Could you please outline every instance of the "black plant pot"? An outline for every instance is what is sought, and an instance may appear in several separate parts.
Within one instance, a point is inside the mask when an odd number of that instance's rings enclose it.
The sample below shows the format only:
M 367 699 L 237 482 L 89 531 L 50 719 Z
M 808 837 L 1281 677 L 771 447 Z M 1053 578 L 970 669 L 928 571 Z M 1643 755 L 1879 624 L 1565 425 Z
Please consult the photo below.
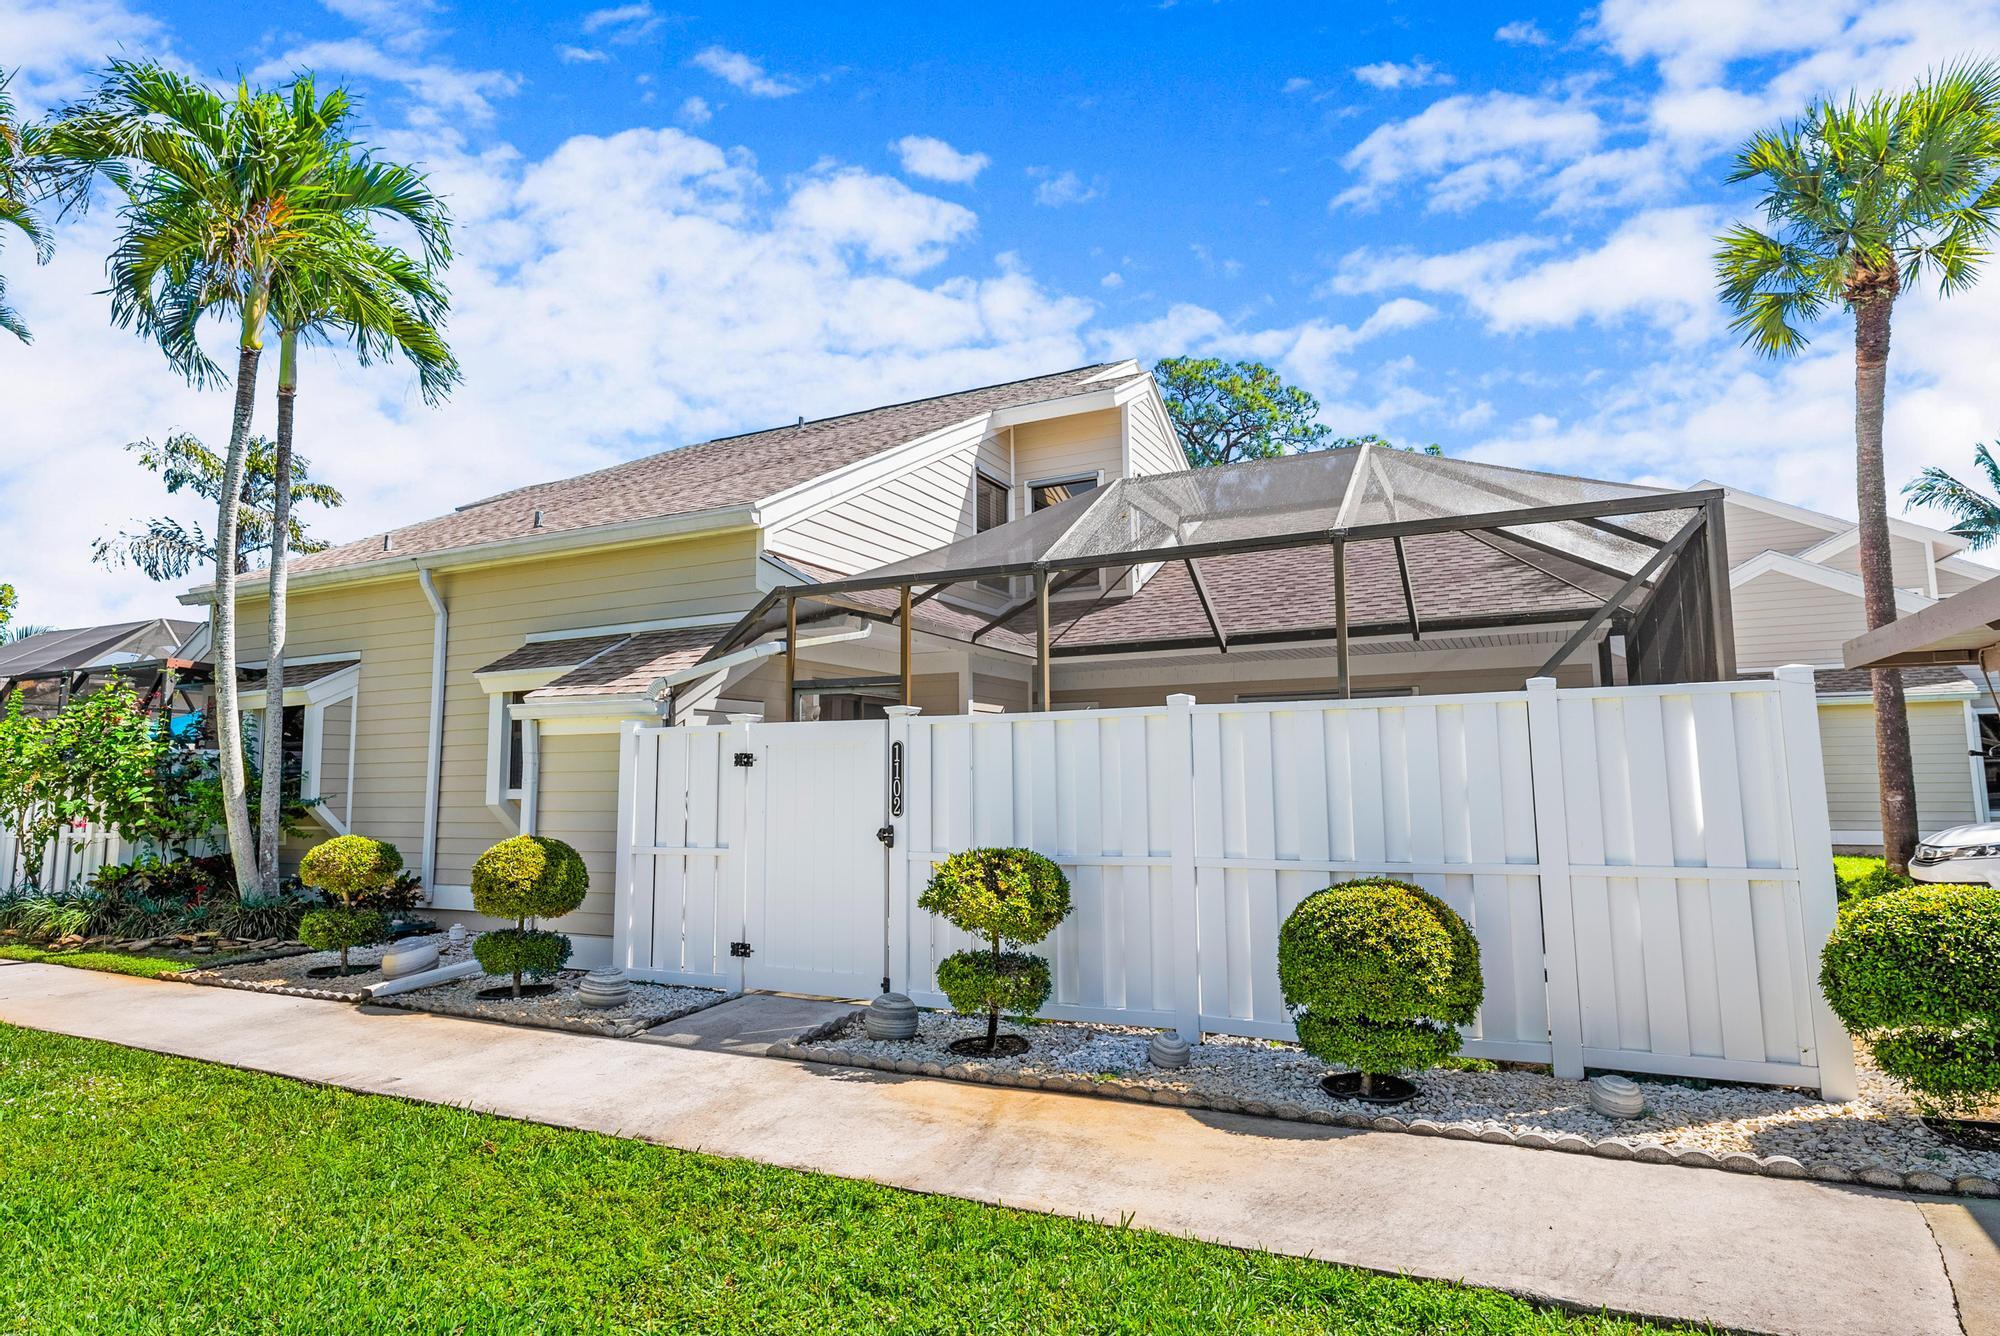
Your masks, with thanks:
M 308 968 L 305 976 L 312 979 L 325 979 L 355 977 L 379 972 L 379 965 L 354 963 L 345 967 L 335 964 Z
M 479 990 L 476 995 L 479 1000 L 515 1000 L 515 993 L 511 984 Z M 558 987 L 551 983 L 523 984 L 519 991 L 520 999 L 544 996 L 554 993 Z
M 1024 1037 L 1012 1034 L 999 1034 L 990 1049 L 984 1035 L 968 1037 L 951 1042 L 947 1047 L 955 1055 L 978 1057 L 1013 1057 L 1026 1053 L 1030 1047 L 1029 1041 Z
M 1933 1132 L 1946 1142 L 1965 1149 L 1977 1151 L 2000 1151 L 2000 1121 L 1949 1118 L 1934 1116 L 1924 1116 L 1921 1121 Z
M 1326 1075 L 1319 1084 L 1324 1093 L 1336 1099 L 1359 1101 L 1380 1106 L 1392 1106 L 1410 1102 L 1419 1092 L 1414 1082 L 1392 1075 L 1373 1075 L 1368 1093 L 1362 1093 L 1362 1073 L 1344 1072 Z

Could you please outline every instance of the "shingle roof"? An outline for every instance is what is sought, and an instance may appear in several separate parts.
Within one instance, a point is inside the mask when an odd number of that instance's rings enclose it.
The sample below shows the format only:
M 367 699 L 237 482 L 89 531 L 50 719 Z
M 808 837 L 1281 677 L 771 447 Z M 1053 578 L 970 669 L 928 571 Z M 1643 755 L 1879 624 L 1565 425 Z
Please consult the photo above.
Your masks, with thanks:
M 293 559 L 292 570 L 298 575 L 538 535 L 697 512 L 761 500 L 826 473 L 966 419 L 1005 408 L 1072 397 L 1126 383 L 1094 380 L 1118 363 L 1102 364 L 681 447 L 586 474 L 512 490 L 464 506 L 451 513 L 391 531 L 371 536 Z
M 624 636 L 552 683 L 528 693 L 530 700 L 582 695 L 622 695 L 643 692 L 656 678 L 696 663 L 729 629 L 717 625 L 638 632 Z
M 912 614 L 912 628 L 968 641 L 988 620 L 988 616 L 950 605 L 940 599 L 914 604 Z M 984 647 L 1033 654 L 1035 645 L 1032 625 L 1026 635 L 1002 625 L 981 635 L 978 643 Z M 893 619 L 900 612 L 900 593 L 893 589 L 852 592 L 842 595 L 843 599 L 878 610 Z M 842 573 L 791 556 L 773 553 L 790 566 L 816 581 L 828 581 L 843 578 Z
M 529 642 L 477 670 L 482 673 L 573 667 L 628 638 L 630 633 L 608 634 Z
M 1407 538 L 1405 544 L 1420 622 L 1465 621 L 1519 613 L 1588 615 L 1613 591 L 1591 591 L 1604 577 L 1530 549 L 1502 550 L 1504 540 L 1487 541 L 1457 532 Z M 1202 558 L 1196 563 L 1226 633 L 1329 632 L 1336 620 L 1331 553 L 1323 546 Z M 1163 565 L 1137 594 L 1073 612 L 1052 606 L 1052 627 L 1058 652 L 1126 643 L 1209 639 L 1210 629 L 1184 562 Z M 1349 626 L 1404 623 L 1407 615 L 1392 543 L 1381 541 L 1348 545 Z M 1030 614 L 1024 612 L 1011 629 L 1030 633 Z
M 1975 684 L 1958 668 L 1950 665 L 1929 665 L 1903 668 L 1899 670 L 1906 692 L 1941 692 L 1949 690 L 1970 691 Z M 1869 694 L 1872 690 L 1871 671 L 1863 669 L 1827 669 L 1814 671 L 1815 688 L 1818 695 Z
M 301 688 L 348 669 L 360 661 L 356 657 L 334 661 L 306 664 L 286 664 L 284 676 L 284 684 L 287 690 Z M 238 674 L 241 687 L 248 690 L 261 690 L 265 684 L 266 672 L 261 669 L 245 669 Z

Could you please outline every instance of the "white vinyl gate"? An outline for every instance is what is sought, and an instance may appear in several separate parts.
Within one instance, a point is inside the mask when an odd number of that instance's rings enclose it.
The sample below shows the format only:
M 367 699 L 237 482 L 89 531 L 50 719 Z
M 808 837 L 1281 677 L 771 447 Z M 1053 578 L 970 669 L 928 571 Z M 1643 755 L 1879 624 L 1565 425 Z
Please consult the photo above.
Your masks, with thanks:
M 926 718 L 900 708 L 886 721 L 627 729 L 622 754 L 616 960 L 640 977 L 860 997 L 884 979 L 925 1005 L 942 1005 L 933 970 L 965 937 L 915 906 L 936 860 L 968 847 L 1017 844 L 1049 854 L 1071 877 L 1074 912 L 1038 950 L 1056 966 L 1049 1016 L 1276 1038 L 1293 1035 L 1276 979 L 1277 928 L 1302 897 L 1336 880 L 1385 873 L 1425 886 L 1465 916 L 1479 938 L 1487 993 L 1465 1051 L 1493 1058 L 1548 1062 L 1567 1075 L 1592 1067 L 1852 1089 L 1851 1049 L 1816 988 L 1818 950 L 1834 920 L 1830 845 L 1810 671 L 1785 669 L 1777 681 L 1559 690 L 1543 679 L 1521 693 L 1203 706 L 1179 696 L 1156 708 Z

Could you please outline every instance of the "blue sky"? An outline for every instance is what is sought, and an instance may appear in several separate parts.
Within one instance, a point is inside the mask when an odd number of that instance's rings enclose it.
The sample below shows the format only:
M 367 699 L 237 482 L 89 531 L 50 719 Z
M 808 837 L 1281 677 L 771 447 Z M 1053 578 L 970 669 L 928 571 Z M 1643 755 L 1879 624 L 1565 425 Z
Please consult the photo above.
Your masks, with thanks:
M 208 77 L 275 81 L 304 66 L 362 92 L 377 143 L 432 170 L 459 218 L 453 334 L 469 379 L 447 409 L 424 409 L 407 374 L 315 355 L 301 395 L 302 447 L 352 501 L 321 530 L 346 538 L 501 489 L 708 436 L 1112 357 L 1196 353 L 1263 358 L 1318 394 L 1333 426 L 1533 467 L 1682 484 L 1707 476 L 1836 512 L 1851 512 L 1851 368 L 1840 322 L 1828 323 L 1805 358 L 1777 367 L 1739 352 L 1711 295 L 1709 239 L 1751 200 L 1719 184 L 1730 148 L 1819 93 L 1897 84 L 1956 56 L 2000 53 L 2000 3 L 1610 0 L 1599 6 L 1274 5 L 1225 0 L 1056 6 L 530 5 L 483 7 L 359 0 L 253 6 L 135 0 L 0 0 L 0 61 L 36 107 L 78 94 L 107 53 L 156 55 Z M 169 591 L 87 564 L 89 540 L 165 506 L 120 446 L 179 427 L 220 440 L 229 405 L 179 385 L 150 348 L 110 328 L 98 286 L 112 217 L 102 209 L 61 229 L 56 260 L 36 269 L 17 245 L 0 254 L 13 295 L 39 336 L 34 348 L 1 347 L 0 521 L 17 540 L 0 573 L 22 587 L 25 619 L 64 624 L 166 610 Z M 1990 376 L 2000 283 L 1945 305 L 1914 295 L 1898 316 L 1890 474 L 1964 462 L 1973 443 L 2000 435 Z

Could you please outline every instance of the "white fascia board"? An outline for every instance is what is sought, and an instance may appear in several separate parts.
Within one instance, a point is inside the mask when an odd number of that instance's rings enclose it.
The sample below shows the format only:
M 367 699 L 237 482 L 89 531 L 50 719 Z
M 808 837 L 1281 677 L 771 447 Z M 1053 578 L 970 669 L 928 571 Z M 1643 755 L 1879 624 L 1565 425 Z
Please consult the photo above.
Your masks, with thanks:
M 1726 492 L 1726 501 L 1775 517 L 1818 528 L 1846 541 L 1830 547 L 1827 551 L 1838 551 L 1852 541 L 1858 529 L 1855 521 L 1815 511 L 1720 483 L 1704 480 L 1695 484 L 1696 489 L 1718 488 Z M 1929 541 L 1952 553 L 1967 547 L 1966 540 L 1955 534 L 1896 517 L 1890 517 L 1888 523 L 1892 533 L 1920 542 Z M 1819 553 L 1819 545 L 1815 545 L 1808 553 Z
M 378 560 L 329 570 L 292 574 L 287 586 L 292 591 L 389 580 L 414 574 L 420 569 L 437 570 L 469 569 L 537 558 L 674 538 L 695 537 L 760 527 L 763 522 L 756 503 L 742 503 L 684 514 L 641 519 L 445 549 L 406 556 L 391 553 Z M 207 606 L 214 600 L 212 583 L 179 594 L 178 601 L 186 606 Z M 267 581 L 246 576 L 238 581 L 238 597 L 261 598 L 267 594 Z
M 1120 390 L 1112 387 L 1084 394 L 1020 405 L 997 410 L 990 414 L 991 425 L 997 429 L 1117 408 L 1123 401 Z
M 303 687 L 286 687 L 283 693 L 285 706 L 321 706 L 354 694 L 358 689 L 360 665 L 357 661 L 352 667 L 322 678 Z M 266 692 L 261 690 L 238 692 L 238 707 L 240 711 L 261 710 L 265 707 Z
M 1860 599 L 1866 595 L 1860 575 L 1817 564 L 1802 558 L 1767 550 L 1733 568 L 1730 573 L 1730 587 L 1734 590 L 1762 576 L 1773 573 L 1801 580 Z M 1898 612 L 1913 613 L 1933 605 L 1933 600 L 1901 588 L 1896 588 L 1895 597 Z
M 472 675 L 485 694 L 500 695 L 516 691 L 527 691 L 548 685 L 574 669 L 577 664 L 521 669 L 477 672 Z
M 1827 538 L 1796 554 L 1801 559 L 1820 562 L 1856 546 L 1858 542 L 1858 525 L 1850 527 Z M 1964 540 L 1893 518 L 1888 522 L 1892 536 L 1940 547 L 1948 536 L 1962 548 Z M 1951 553 L 1945 552 L 1938 555 L 1940 563 L 1951 558 Z
M 616 722 L 633 718 L 657 723 L 658 711 L 653 702 L 639 695 L 592 694 L 523 701 L 512 706 L 513 717 L 524 720 L 535 720 L 545 731 L 570 731 L 559 726 L 585 721 L 611 720 L 614 732 Z
M 1087 384 L 1144 375 L 1144 370 L 1137 359 L 1129 358 L 1112 365 L 1081 382 Z

